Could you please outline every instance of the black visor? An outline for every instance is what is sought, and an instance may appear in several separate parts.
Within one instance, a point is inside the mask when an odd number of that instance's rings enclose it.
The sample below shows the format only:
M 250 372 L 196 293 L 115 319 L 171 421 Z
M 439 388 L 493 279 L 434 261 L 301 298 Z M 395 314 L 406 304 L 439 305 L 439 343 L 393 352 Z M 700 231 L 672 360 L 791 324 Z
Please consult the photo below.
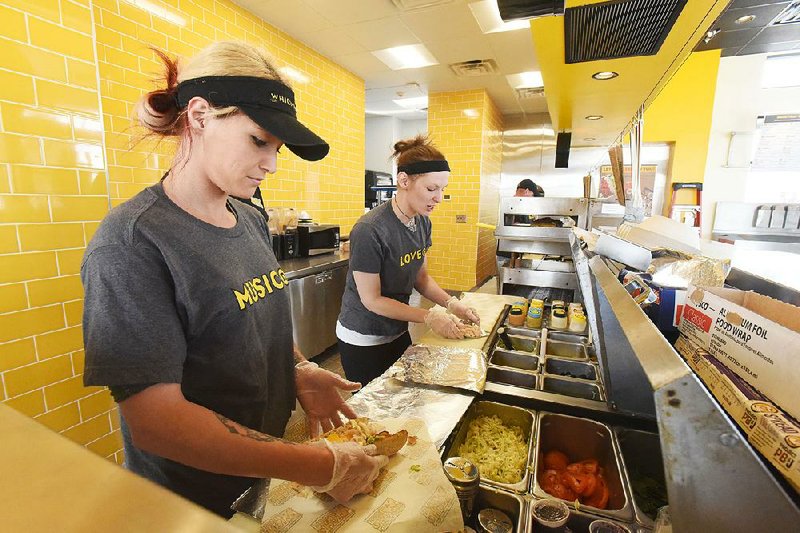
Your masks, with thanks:
M 234 106 L 238 108 L 261 127 L 279 139 L 294 153 L 305 160 L 316 161 L 325 157 L 329 151 L 329 145 L 321 138 L 297 120 L 295 103 L 293 91 L 280 81 L 248 76 L 209 76 L 187 80 L 180 83 L 177 88 L 176 100 L 180 109 L 185 108 L 192 97 L 200 96 L 216 107 Z

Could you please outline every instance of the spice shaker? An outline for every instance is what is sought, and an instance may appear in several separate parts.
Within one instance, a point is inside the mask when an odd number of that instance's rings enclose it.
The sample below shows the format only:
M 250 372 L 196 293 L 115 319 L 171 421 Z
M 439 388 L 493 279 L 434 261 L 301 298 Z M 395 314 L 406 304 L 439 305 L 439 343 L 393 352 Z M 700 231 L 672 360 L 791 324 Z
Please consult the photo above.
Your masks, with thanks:
M 458 457 L 450 457 L 444 463 L 444 470 L 447 477 L 455 489 L 460 505 L 464 521 L 467 523 L 472 515 L 475 497 L 478 491 L 480 479 L 479 470 L 477 466 L 466 458 Z

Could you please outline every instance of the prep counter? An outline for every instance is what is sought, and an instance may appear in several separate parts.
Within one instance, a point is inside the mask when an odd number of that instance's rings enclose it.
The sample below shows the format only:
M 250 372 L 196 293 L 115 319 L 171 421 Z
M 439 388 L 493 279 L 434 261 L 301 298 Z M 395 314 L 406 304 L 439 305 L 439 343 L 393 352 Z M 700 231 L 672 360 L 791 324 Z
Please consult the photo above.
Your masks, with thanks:
M 357 413 L 377 419 L 393 416 L 419 417 L 426 421 L 444 459 L 457 453 L 467 424 L 479 414 L 492 412 L 510 424 L 522 424 L 529 448 L 524 479 L 516 484 L 481 483 L 475 512 L 487 506 L 502 510 L 510 516 L 517 531 L 545 531 L 531 516 L 533 503 L 550 496 L 542 487 L 543 455 L 556 448 L 575 462 L 591 457 L 602 463 L 607 480 L 609 495 L 606 509 L 572 503 L 568 529 L 574 533 L 587 530 L 593 520 L 605 518 L 632 533 L 652 531 L 656 509 L 641 483 L 655 480 L 666 488 L 674 532 L 794 531 L 800 521 L 797 495 L 753 449 L 711 395 L 622 286 L 600 256 L 588 255 L 575 235 L 571 235 L 570 244 L 579 284 L 574 299 L 583 301 L 590 324 L 585 337 L 556 331 L 509 328 L 510 347 L 500 341 L 497 329 L 507 326 L 508 306 L 499 315 L 483 348 L 488 358 L 487 384 L 483 395 L 443 387 L 417 386 L 381 376 L 350 400 Z

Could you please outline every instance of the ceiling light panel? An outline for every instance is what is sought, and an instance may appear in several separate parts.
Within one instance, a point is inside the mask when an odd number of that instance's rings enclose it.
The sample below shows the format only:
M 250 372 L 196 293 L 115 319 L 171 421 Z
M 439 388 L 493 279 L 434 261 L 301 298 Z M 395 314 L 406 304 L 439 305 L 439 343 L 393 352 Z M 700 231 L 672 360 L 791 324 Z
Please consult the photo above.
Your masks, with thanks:
M 438 62 L 423 44 L 414 44 L 394 47 L 371 52 L 372 54 L 393 70 L 400 70 L 412 68 L 419 68 L 438 64 Z
M 469 7 L 480 27 L 483 33 L 493 33 L 511 31 L 530 28 L 530 23 L 526 20 L 516 20 L 509 22 L 505 22 L 501 19 L 497 4 L 495 0 L 481 0 L 481 1 L 469 3 Z
M 506 77 L 510 86 L 516 89 L 525 88 L 536 88 L 544 86 L 541 71 L 530 71 L 506 75 Z
M 398 99 L 394 99 L 393 102 L 399 106 L 406 109 L 415 110 L 420 110 L 428 107 L 428 96 L 421 96 L 419 97 L 408 98 Z

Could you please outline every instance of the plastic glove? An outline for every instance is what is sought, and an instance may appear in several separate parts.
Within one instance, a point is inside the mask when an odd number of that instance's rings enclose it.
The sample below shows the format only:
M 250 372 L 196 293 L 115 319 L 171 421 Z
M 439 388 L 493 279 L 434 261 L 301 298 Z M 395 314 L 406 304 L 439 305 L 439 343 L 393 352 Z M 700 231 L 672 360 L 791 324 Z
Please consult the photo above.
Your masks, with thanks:
M 295 378 L 298 400 L 306 415 L 309 432 L 313 439 L 321 433 L 342 425 L 341 415 L 351 418 L 358 417 L 350 406 L 346 404 L 340 395 L 339 390 L 353 392 L 362 388 L 359 383 L 349 381 L 329 371 L 319 368 L 317 364 L 309 361 L 304 361 L 296 365 Z
M 447 302 L 446 306 L 448 311 L 459 318 L 467 322 L 480 325 L 480 320 L 475 309 L 467 305 L 453 296 Z
M 425 324 L 429 326 L 434 332 L 443 337 L 453 339 L 463 339 L 463 334 L 458 326 L 458 319 L 453 315 L 445 312 L 432 309 L 425 315 Z
M 326 492 L 339 503 L 345 503 L 358 494 L 370 492 L 373 487 L 373 483 L 380 473 L 380 469 L 388 464 L 389 458 L 383 455 L 376 455 L 376 449 L 375 445 L 362 446 L 354 442 L 332 443 L 324 439 L 311 444 L 316 446 L 324 445 L 330 450 L 334 458 L 334 466 L 331 480 L 327 485 L 320 487 L 310 487 L 317 492 Z

